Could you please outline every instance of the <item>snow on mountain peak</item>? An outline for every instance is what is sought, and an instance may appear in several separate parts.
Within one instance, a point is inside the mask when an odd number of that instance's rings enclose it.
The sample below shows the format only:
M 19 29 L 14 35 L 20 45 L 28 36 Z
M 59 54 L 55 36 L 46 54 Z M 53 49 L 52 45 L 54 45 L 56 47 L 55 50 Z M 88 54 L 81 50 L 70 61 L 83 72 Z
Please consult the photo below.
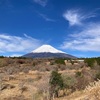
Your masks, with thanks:
M 49 53 L 47 52 L 52 53 L 65 53 L 65 52 L 58 50 L 55 48 L 49 45 L 43 45 L 38 48 L 32 51 L 32 53 Z

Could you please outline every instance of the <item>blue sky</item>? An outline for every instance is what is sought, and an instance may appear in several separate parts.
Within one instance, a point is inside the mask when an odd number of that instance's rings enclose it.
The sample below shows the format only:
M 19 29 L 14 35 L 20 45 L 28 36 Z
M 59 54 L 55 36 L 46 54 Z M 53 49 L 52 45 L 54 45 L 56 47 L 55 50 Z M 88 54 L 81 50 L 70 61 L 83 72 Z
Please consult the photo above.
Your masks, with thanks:
M 48 44 L 67 53 L 74 55 L 78 57 L 96 57 L 100 56 L 100 0 L 0 0 L 0 55 L 9 56 L 17 56 L 25 54 L 31 51 L 44 44 Z

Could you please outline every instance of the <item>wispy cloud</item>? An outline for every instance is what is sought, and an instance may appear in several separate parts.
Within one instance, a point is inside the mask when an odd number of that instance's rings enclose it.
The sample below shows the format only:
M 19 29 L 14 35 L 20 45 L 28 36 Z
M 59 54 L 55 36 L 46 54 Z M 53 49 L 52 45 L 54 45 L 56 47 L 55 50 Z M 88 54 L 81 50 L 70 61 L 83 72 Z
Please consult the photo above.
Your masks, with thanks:
M 90 25 L 86 25 L 88 26 L 82 31 L 78 33 L 74 34 L 72 34 L 67 38 L 66 39 L 61 46 L 62 49 L 79 50 L 77 51 L 93 51 L 100 52 L 100 24 L 95 24 L 91 23 Z M 70 40 L 67 39 L 70 38 Z
M 55 20 L 48 17 L 47 15 L 39 13 L 40 16 L 46 21 L 56 22 L 55 21 Z
M 64 18 L 68 21 L 71 26 L 76 25 L 82 25 L 82 22 L 87 19 L 93 17 L 97 16 L 96 15 L 95 13 L 87 13 L 89 14 L 83 13 L 79 10 L 67 10 L 63 15 Z
M 33 0 L 34 2 L 44 7 L 47 5 L 47 1 L 49 0 Z
M 8 52 L 29 52 L 36 48 L 37 47 L 41 45 L 41 41 L 33 38 L 25 34 L 24 37 L 14 36 L 9 35 L 5 34 L 0 34 L 0 52 L 5 52 L 3 53 Z

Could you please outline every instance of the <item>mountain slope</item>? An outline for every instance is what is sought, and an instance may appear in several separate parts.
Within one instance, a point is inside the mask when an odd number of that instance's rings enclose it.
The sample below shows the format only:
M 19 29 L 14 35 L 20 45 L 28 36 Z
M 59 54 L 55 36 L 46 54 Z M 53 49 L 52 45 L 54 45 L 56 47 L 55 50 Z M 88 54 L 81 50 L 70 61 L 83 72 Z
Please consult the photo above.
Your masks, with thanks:
M 49 45 L 44 45 L 34 50 L 30 53 L 23 55 L 23 57 L 34 58 L 69 58 L 73 59 L 78 58 L 69 54 L 66 54 L 65 52 L 58 50 L 55 48 Z
M 34 53 L 45 53 L 43 52 L 47 53 L 49 52 L 52 53 L 65 53 L 65 52 L 58 50 L 55 48 L 49 45 L 42 45 L 42 46 L 38 48 L 31 52 Z

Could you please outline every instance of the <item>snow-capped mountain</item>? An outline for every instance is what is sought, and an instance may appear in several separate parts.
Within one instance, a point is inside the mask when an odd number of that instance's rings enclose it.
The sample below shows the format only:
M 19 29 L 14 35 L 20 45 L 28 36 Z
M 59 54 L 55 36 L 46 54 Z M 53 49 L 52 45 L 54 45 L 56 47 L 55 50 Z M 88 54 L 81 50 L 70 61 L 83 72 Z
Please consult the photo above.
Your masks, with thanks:
M 23 55 L 23 57 L 34 58 L 68 58 L 75 59 L 76 57 L 65 53 L 65 52 L 58 50 L 55 48 L 49 45 L 43 45 L 38 48 L 34 50 L 30 53 Z
M 32 51 L 32 53 L 65 53 L 65 52 L 58 50 L 53 47 L 49 45 L 42 45 L 41 47 L 37 48 L 37 49 Z

